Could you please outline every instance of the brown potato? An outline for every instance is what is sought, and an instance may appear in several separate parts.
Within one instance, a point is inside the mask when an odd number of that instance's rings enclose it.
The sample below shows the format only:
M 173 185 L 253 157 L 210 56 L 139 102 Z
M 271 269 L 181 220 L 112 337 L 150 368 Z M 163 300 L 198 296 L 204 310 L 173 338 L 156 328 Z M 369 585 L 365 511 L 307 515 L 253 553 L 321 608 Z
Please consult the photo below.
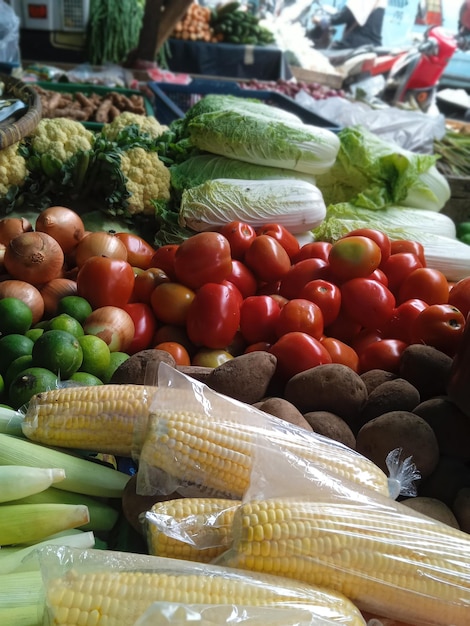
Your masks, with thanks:
M 470 487 L 464 487 L 457 492 L 455 499 L 452 505 L 453 512 L 460 526 L 461 530 L 467 533 L 470 533 Z
M 385 382 L 379 385 L 369 393 L 366 403 L 361 412 L 358 422 L 359 428 L 372 419 L 388 412 L 396 410 L 412 411 L 420 403 L 420 396 L 418 390 L 410 383 L 404 379 L 398 377 Z
M 435 469 L 430 476 L 429 476 L 418 485 L 418 495 L 436 498 L 442 501 L 451 508 L 455 499 L 460 489 L 465 488 L 470 488 L 470 468 L 459 459 L 447 456 L 441 456 Z
M 397 376 L 395 373 L 380 369 L 373 369 L 362 373 L 360 376 L 366 385 L 369 394 L 378 386 L 385 382 L 393 380 L 397 378 Z
M 257 403 L 256 402 L 256 407 L 263 411 L 286 421 L 291 424 L 305 429 L 311 431 L 313 430 L 311 426 L 298 409 L 293 404 L 282 398 L 276 397 L 272 397 Z
M 158 367 L 161 362 L 165 362 L 172 367 L 176 366 L 175 358 L 166 351 L 154 349 L 146 349 L 131 356 L 119 366 L 112 376 L 111 383 L 124 384 L 141 384 L 156 385 L 157 381 Z
M 418 512 L 452 527 L 458 529 L 460 528 L 459 523 L 451 509 L 444 503 L 438 499 L 421 496 L 407 498 L 401 501 L 404 505 Z
M 448 381 L 452 364 L 452 358 L 444 353 L 431 346 L 416 344 L 411 344 L 405 348 L 400 358 L 399 375 L 417 388 L 420 394 L 421 401 L 440 395 L 445 395 Z
M 329 438 L 339 442 L 355 450 L 356 442 L 355 437 L 351 429 L 345 421 L 337 415 L 327 411 L 316 411 L 304 413 L 304 418 L 315 432 Z

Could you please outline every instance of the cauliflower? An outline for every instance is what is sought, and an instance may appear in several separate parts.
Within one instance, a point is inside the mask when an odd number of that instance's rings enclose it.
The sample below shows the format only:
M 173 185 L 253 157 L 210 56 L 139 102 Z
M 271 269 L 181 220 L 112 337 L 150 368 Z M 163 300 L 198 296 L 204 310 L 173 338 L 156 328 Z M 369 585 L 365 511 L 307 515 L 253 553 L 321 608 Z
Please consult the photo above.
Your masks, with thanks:
M 168 127 L 161 125 L 155 117 L 138 114 L 130 112 L 124 112 L 119 115 L 110 123 L 103 125 L 102 133 L 107 139 L 112 141 L 116 139 L 120 132 L 130 125 L 136 125 L 139 127 L 141 134 L 147 134 L 153 138 L 157 138 L 166 131 Z
M 26 161 L 18 152 L 19 143 L 15 143 L 1 150 L 0 151 L 0 196 L 5 196 L 11 186 L 16 186 L 20 187 L 26 179 L 27 173 Z
M 126 186 L 131 195 L 128 201 L 127 211 L 132 215 L 140 214 L 151 215 L 156 211 L 151 200 L 170 200 L 170 171 L 160 159 L 156 152 L 150 152 L 140 147 L 135 147 L 121 153 L 121 169 L 127 180 Z
M 31 135 L 33 150 L 40 154 L 47 154 L 64 163 L 78 152 L 86 152 L 92 149 L 94 141 L 94 134 L 83 126 L 80 122 L 70 119 L 61 117 L 52 119 L 42 119 L 39 123 L 34 131 Z

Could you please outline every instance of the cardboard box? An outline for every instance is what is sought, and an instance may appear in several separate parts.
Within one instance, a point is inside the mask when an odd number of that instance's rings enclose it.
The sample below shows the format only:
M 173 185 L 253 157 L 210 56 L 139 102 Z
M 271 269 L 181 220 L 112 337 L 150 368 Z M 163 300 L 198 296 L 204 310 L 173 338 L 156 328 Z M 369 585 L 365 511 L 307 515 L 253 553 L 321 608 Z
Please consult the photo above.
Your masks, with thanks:
M 291 74 L 298 80 L 313 83 L 319 83 L 335 89 L 341 89 L 343 84 L 344 77 L 338 72 L 326 73 L 317 71 L 310 69 L 306 69 L 295 66 L 290 66 Z

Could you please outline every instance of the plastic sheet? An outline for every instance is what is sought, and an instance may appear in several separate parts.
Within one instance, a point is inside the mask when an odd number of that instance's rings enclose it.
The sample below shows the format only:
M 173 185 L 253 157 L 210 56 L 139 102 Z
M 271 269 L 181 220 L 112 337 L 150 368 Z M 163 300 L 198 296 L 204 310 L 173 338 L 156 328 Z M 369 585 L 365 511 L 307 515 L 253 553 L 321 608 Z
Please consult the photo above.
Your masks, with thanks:
M 20 62 L 19 31 L 20 21 L 12 7 L 3 0 L 0 0 L 0 63 L 16 64 Z

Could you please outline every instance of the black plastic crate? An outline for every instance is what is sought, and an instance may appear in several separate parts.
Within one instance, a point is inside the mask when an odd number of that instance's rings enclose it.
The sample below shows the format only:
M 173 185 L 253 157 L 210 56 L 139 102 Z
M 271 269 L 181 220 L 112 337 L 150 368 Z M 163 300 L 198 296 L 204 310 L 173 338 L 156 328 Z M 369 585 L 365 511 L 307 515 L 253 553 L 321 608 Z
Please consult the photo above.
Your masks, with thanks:
M 204 79 L 194 79 L 186 85 L 163 82 L 151 82 L 147 84 L 155 95 L 154 107 L 157 120 L 163 124 L 169 124 L 176 119 L 184 117 L 185 113 L 197 102 L 207 94 L 225 94 L 248 98 L 254 98 L 266 103 L 297 115 L 304 123 L 325 128 L 337 133 L 342 128 L 335 123 L 306 109 L 287 96 L 277 92 L 244 88 L 235 82 Z

